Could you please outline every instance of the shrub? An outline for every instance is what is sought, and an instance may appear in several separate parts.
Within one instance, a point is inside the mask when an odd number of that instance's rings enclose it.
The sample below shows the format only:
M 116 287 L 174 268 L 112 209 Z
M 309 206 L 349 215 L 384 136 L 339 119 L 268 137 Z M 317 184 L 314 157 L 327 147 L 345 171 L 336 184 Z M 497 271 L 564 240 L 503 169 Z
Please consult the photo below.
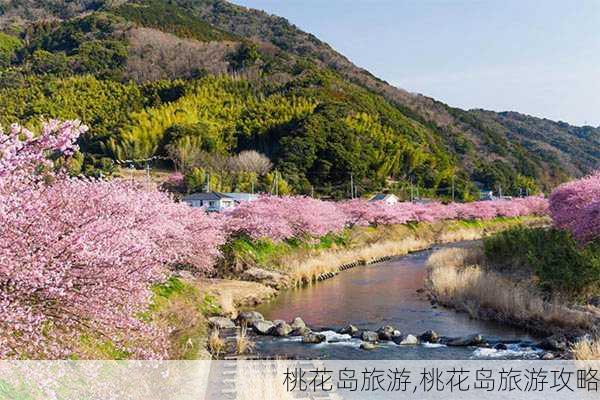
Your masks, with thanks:
M 523 267 L 536 275 L 542 288 L 549 292 L 553 291 L 579 297 L 585 289 L 600 282 L 600 244 L 593 243 L 581 248 L 568 231 L 561 230 L 537 228 L 533 229 L 523 228 L 514 228 L 485 239 L 484 244 L 486 256 L 491 262 L 506 267 L 518 268 Z

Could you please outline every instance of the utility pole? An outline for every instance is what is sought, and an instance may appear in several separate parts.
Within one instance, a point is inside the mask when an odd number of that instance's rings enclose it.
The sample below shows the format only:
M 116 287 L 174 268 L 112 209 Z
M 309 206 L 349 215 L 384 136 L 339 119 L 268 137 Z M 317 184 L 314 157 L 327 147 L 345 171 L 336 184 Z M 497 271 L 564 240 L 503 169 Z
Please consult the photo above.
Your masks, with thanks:
M 206 178 L 206 184 L 205 189 L 207 193 L 210 192 L 210 173 L 207 173 Z
M 499 197 L 502 198 L 502 187 L 500 183 L 499 186 Z
M 314 186 L 311 185 L 311 198 L 314 198 Z
M 350 174 L 351 181 L 350 183 L 351 195 L 351 199 L 354 199 L 354 189 L 353 174 Z
M 150 189 L 150 168 L 149 161 L 146 161 L 146 176 L 147 188 Z
M 251 193 L 254 194 L 254 180 L 252 180 L 251 183 Z

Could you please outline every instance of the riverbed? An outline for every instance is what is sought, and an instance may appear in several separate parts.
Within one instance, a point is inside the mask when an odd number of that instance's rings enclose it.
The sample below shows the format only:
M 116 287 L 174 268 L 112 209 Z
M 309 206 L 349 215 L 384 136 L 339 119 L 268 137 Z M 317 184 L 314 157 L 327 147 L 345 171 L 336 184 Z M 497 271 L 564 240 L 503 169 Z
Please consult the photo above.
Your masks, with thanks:
M 256 344 L 256 351 L 263 356 L 312 359 L 477 359 L 538 358 L 542 351 L 532 346 L 536 339 L 524 331 L 495 322 L 472 319 L 467 313 L 461 313 L 432 304 L 420 290 L 424 287 L 427 259 L 439 246 L 433 249 L 414 253 L 381 263 L 357 267 L 343 272 L 333 278 L 309 287 L 282 292 L 272 301 L 262 305 L 256 309 L 270 320 L 280 319 L 289 321 L 298 315 L 313 329 L 322 331 L 328 338 L 327 342 L 314 345 L 303 344 L 300 337 L 281 338 L 259 337 Z M 391 325 L 405 334 L 418 335 L 430 329 L 443 336 L 452 337 L 481 333 L 492 346 L 499 342 L 507 344 L 507 350 L 496 350 L 492 348 L 448 347 L 437 344 L 423 344 L 411 346 L 401 346 L 391 342 L 382 342 L 376 350 L 366 351 L 360 349 L 361 340 L 334 333 L 350 323 L 362 330 L 376 330 L 385 325 Z M 450 247 L 469 246 L 472 242 L 444 245 Z

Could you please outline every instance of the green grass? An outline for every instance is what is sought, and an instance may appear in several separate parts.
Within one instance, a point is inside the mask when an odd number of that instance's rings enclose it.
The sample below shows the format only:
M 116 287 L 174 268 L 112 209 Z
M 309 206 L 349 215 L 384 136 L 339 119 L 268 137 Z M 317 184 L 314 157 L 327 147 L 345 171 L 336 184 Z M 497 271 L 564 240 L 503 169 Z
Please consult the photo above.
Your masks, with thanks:
M 283 257 L 299 252 L 305 252 L 330 249 L 336 247 L 346 247 L 349 242 L 349 232 L 345 231 L 339 234 L 329 234 L 319 238 L 292 238 L 278 243 L 268 239 L 252 240 L 247 237 L 239 237 L 226 245 L 225 253 L 237 260 L 242 260 L 248 264 L 261 266 L 267 268 L 278 263 Z
M 171 277 L 166 282 L 156 285 L 152 288 L 153 296 L 149 310 L 144 314 L 144 318 L 152 321 L 160 326 L 171 328 L 171 357 L 177 359 L 197 359 L 201 355 L 208 332 L 206 317 L 219 314 L 221 310 L 216 297 L 203 292 L 191 282 L 187 282 L 175 277 Z

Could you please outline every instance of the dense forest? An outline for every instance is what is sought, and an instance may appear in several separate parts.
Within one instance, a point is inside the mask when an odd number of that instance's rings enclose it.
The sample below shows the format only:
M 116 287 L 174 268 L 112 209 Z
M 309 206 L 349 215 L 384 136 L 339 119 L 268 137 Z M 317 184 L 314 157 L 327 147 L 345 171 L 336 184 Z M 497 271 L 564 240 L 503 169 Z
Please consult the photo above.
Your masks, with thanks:
M 255 183 L 258 190 L 269 190 L 275 180 L 282 191 L 337 197 L 349 196 L 351 179 L 359 195 L 386 189 L 407 197 L 412 184 L 422 196 L 450 197 L 453 183 L 456 197 L 467 200 L 477 197 L 479 188 L 499 190 L 511 195 L 547 190 L 569 177 L 582 175 L 600 166 L 600 128 L 572 126 L 519 114 L 457 109 L 428 98 L 396 89 L 359 68 L 312 35 L 301 31 L 284 19 L 219 0 L 79 1 L 0 0 L 0 124 L 5 127 L 15 122 L 37 127 L 43 118 L 79 118 L 92 128 L 80 139 L 80 154 L 72 161 L 71 170 L 91 175 L 117 174 L 120 164 L 144 168 L 149 158 L 153 167 L 176 169 L 184 175 L 188 190 L 200 189 L 208 179 L 220 190 L 246 190 Z M 240 169 L 235 157 L 250 149 L 268 156 L 269 168 Z

